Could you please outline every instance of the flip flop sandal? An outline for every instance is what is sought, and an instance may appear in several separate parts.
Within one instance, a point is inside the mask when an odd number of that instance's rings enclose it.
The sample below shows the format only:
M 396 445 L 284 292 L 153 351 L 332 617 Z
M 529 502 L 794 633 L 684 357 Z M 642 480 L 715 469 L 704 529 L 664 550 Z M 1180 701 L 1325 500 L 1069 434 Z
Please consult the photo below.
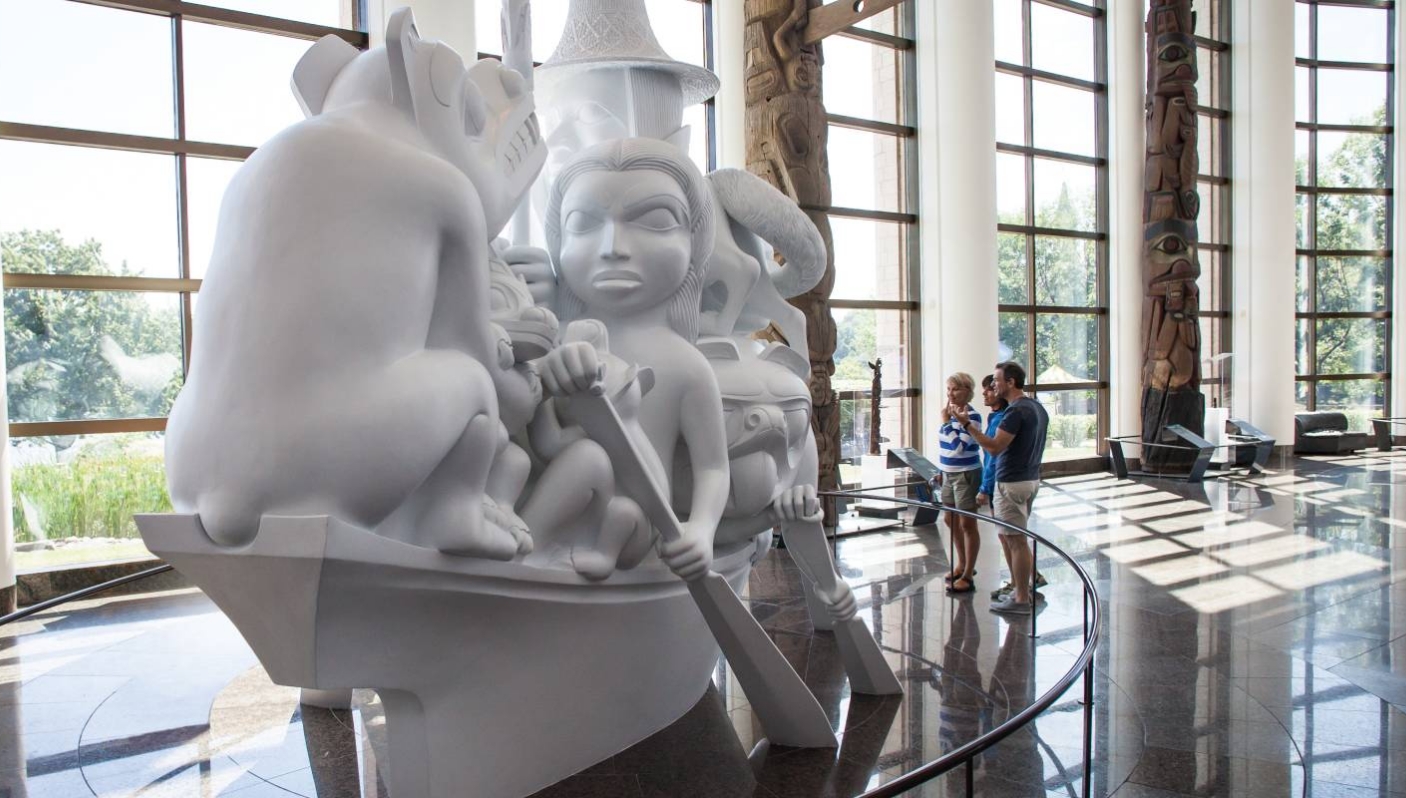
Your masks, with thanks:
M 950 584 L 963 578 L 961 574 L 953 572 L 944 576 L 944 583 Z M 974 568 L 970 575 L 976 576 L 977 572 Z
M 964 577 L 960 577 L 953 581 L 946 591 L 950 594 L 963 594 L 975 592 L 976 588 L 974 583 L 970 578 Z M 964 582 L 966 586 L 962 586 Z

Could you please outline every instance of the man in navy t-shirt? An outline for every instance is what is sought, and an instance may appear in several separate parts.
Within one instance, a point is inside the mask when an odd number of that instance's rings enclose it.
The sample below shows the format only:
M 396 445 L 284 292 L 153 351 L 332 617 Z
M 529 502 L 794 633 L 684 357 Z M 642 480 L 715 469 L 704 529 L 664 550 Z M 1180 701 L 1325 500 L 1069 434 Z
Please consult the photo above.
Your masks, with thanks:
M 985 435 L 977 424 L 959 415 L 958 420 L 987 452 L 1000 456 L 997 467 L 993 510 L 996 518 L 1023 529 L 1027 527 L 1032 504 L 1037 492 L 1048 424 L 1048 414 L 1039 402 L 1024 393 L 1025 372 L 1017 363 L 1004 362 L 997 365 L 993 374 L 993 386 L 1008 406 L 994 437 Z M 1034 609 L 1031 582 L 1034 569 L 1033 555 L 1028 542 L 1020 533 L 1001 528 L 1000 532 L 1010 568 L 1013 591 L 990 607 L 993 612 L 1028 614 Z

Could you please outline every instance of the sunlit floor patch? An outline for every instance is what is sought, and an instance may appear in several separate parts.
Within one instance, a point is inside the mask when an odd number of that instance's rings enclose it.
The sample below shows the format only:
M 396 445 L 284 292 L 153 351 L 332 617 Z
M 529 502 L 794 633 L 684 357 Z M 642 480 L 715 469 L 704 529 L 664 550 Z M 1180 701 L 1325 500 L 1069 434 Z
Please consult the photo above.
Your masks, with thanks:
M 1269 535 L 1282 534 L 1286 532 L 1283 528 L 1263 521 L 1250 520 L 1194 531 L 1185 532 L 1175 535 L 1176 540 L 1194 549 L 1203 549 L 1218 545 L 1239 542 Z
M 1203 501 L 1183 500 L 1167 504 L 1160 504 L 1128 509 L 1121 512 L 1122 517 L 1126 520 L 1141 521 L 1170 515 L 1210 510 L 1210 506 Z
M 1144 521 L 1144 526 L 1155 531 L 1169 533 L 1215 526 L 1222 526 L 1229 522 L 1245 519 L 1243 515 L 1236 513 L 1224 511 L 1208 511 L 1204 512 L 1164 519 Z
M 1164 586 L 1199 579 L 1224 573 L 1230 570 L 1225 564 L 1204 555 L 1196 554 L 1189 554 L 1185 556 L 1132 567 L 1133 573 L 1155 585 Z
M 1171 590 L 1170 594 L 1199 612 L 1211 614 L 1243 606 L 1279 595 L 1281 591 L 1251 576 L 1237 575 L 1221 579 L 1208 580 L 1197 584 Z
M 1173 540 L 1162 538 L 1153 538 L 1114 545 L 1102 550 L 1103 554 L 1113 561 L 1125 564 L 1129 564 L 1171 555 L 1191 553 L 1187 547 Z
M 1110 510 L 1117 510 L 1179 500 L 1177 495 L 1161 491 L 1152 492 L 1108 499 L 1095 502 L 1097 506 Z
M 1257 577 L 1287 590 L 1299 590 L 1380 571 L 1388 567 L 1387 563 L 1369 556 L 1349 551 L 1340 551 L 1328 555 L 1300 560 L 1293 563 L 1260 570 L 1255 573 Z
M 1329 544 L 1314 538 L 1298 535 L 1288 535 L 1239 546 L 1217 550 L 1213 554 L 1216 558 L 1233 566 L 1245 567 L 1267 563 L 1291 557 L 1295 557 L 1329 548 Z

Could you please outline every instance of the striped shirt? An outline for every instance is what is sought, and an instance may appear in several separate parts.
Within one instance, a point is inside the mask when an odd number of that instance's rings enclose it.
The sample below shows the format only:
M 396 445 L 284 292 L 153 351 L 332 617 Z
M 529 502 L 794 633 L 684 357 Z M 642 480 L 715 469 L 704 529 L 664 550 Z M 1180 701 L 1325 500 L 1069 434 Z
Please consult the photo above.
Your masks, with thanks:
M 957 419 L 953 418 L 942 425 L 939 432 L 939 467 L 942 472 L 953 473 L 978 469 L 982 467 L 980 446 L 969 432 L 965 430 Z M 968 404 L 966 410 L 971 421 L 981 426 L 981 416 Z

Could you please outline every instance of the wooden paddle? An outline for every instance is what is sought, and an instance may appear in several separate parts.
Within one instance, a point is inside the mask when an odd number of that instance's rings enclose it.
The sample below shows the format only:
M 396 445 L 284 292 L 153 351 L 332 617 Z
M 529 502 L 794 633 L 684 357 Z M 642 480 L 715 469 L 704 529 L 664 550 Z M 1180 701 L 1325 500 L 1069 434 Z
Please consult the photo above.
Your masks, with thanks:
M 818 702 L 722 576 L 713 572 L 688 583 L 688 588 L 772 744 L 799 747 L 834 747 L 838 744 L 827 717 Z M 684 532 L 670 505 L 666 491 L 651 475 L 608 397 L 591 390 L 571 396 L 571 416 L 581 424 L 587 435 L 605 449 L 615 470 L 617 489 L 635 501 L 667 542 L 682 538 Z

